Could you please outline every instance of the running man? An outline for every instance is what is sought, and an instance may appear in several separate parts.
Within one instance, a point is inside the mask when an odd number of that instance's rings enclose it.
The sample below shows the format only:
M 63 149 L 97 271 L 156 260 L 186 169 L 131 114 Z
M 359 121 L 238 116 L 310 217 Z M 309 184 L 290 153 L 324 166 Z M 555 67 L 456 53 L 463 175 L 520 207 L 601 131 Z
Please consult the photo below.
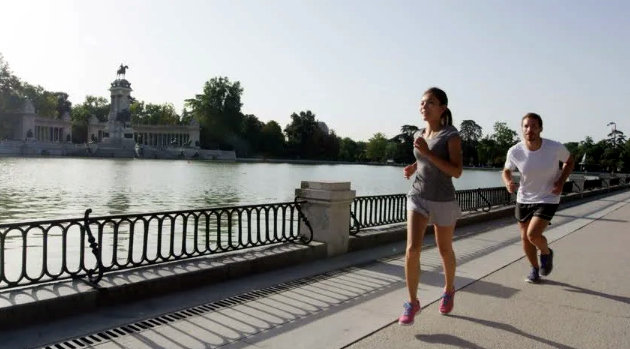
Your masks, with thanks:
M 518 187 L 515 214 L 520 230 L 523 249 L 532 267 L 530 274 L 526 277 L 526 282 L 535 283 L 540 282 L 540 275 L 546 276 L 550 274 L 553 268 L 553 250 L 548 247 L 547 239 L 542 235 L 553 217 L 558 207 L 564 184 L 574 167 L 574 158 L 562 143 L 540 137 L 543 127 L 542 117 L 534 113 L 528 113 L 522 118 L 521 127 L 523 136 L 522 141 L 513 146 L 508 150 L 505 164 L 502 175 L 503 181 L 509 193 L 513 193 L 517 186 L 512 180 L 512 171 L 516 169 L 520 172 L 520 183 Z M 540 250 L 540 265 L 537 258 L 537 250 Z

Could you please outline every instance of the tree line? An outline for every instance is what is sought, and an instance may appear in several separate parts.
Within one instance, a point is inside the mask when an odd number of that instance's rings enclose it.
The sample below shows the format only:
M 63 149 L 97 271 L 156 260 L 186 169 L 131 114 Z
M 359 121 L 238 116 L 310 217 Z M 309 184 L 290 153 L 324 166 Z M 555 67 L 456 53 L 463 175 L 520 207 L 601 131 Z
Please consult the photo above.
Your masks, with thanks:
M 185 109 L 179 115 L 171 103 L 154 104 L 132 99 L 129 112 L 132 124 L 156 124 L 181 125 L 196 120 L 200 126 L 200 147 L 208 149 L 234 150 L 238 157 L 256 157 L 356 162 L 381 162 L 410 163 L 414 161 L 412 152 L 413 136 L 419 127 L 412 125 L 402 125 L 399 134 L 389 138 L 382 133 L 376 133 L 366 142 L 339 136 L 324 123 L 318 120 L 312 111 L 308 110 L 291 113 L 291 122 L 283 128 L 275 121 L 262 122 L 255 115 L 242 113 L 242 100 L 243 88 L 238 81 L 232 82 L 226 77 L 213 77 L 205 83 L 202 92 L 185 101 Z M 102 97 L 86 96 L 83 103 L 72 105 L 66 92 L 52 92 L 25 82 L 14 76 L 0 53 L 0 113 L 19 110 L 25 99 L 30 99 L 39 115 L 58 119 L 66 112 L 70 113 L 73 130 L 73 142 L 82 143 L 87 141 L 87 126 L 92 115 L 101 122 L 106 121 L 109 111 L 109 99 Z M 507 150 L 519 140 L 517 132 L 509 128 L 505 122 L 496 122 L 491 133 L 484 135 L 482 128 L 473 120 L 463 120 L 459 125 L 465 166 L 503 167 Z M 565 143 L 583 170 L 630 171 L 630 143 L 622 131 L 614 129 L 606 138 L 596 143 L 589 137 L 580 142 Z M 0 117 L 0 139 L 4 138 L 2 121 Z

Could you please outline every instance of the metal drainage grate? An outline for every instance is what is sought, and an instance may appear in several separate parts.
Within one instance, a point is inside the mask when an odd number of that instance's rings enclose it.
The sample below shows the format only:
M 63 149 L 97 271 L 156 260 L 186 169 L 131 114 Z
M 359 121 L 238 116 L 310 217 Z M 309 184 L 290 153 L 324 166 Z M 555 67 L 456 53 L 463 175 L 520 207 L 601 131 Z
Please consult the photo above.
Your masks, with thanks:
M 313 276 L 286 282 L 265 288 L 248 292 L 238 295 L 226 298 L 215 302 L 208 303 L 183 310 L 159 316 L 92 334 L 49 345 L 44 347 L 46 349 L 72 349 L 88 347 L 109 341 L 116 338 L 135 333 L 158 326 L 164 325 L 195 316 L 242 304 L 282 292 L 301 287 L 308 284 L 325 280 L 332 278 L 341 274 L 348 273 L 357 269 L 355 266 L 345 268 L 320 274 Z

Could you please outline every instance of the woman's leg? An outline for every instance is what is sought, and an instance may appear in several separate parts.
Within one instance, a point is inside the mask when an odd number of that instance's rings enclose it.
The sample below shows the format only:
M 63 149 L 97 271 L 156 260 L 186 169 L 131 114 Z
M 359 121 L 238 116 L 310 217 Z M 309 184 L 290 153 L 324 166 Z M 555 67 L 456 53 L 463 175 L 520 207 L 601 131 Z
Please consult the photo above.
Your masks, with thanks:
M 454 283 L 456 264 L 456 259 L 452 244 L 455 226 L 442 226 L 434 225 L 435 233 L 435 239 L 442 261 L 445 279 L 445 284 L 444 291 L 450 293 L 454 291 Z
M 409 294 L 409 301 L 414 302 L 417 298 L 417 294 L 420 270 L 420 254 L 424 233 L 428 222 L 428 218 L 417 212 L 409 210 L 407 213 L 407 238 L 405 262 L 405 275 L 407 287 Z

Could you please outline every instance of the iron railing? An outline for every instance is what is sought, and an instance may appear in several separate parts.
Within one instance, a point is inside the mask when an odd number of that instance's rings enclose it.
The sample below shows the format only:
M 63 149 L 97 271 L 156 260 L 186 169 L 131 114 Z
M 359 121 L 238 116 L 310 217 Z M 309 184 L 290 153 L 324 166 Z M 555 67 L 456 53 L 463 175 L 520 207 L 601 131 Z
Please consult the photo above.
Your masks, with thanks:
M 363 228 L 398 223 L 406 221 L 406 202 L 407 198 L 406 194 L 395 194 L 391 195 L 361 196 L 355 198 L 351 206 L 351 216 L 350 231 L 351 235 L 355 235 Z M 494 187 L 490 188 L 482 188 L 456 191 L 456 197 L 462 211 L 473 211 L 482 210 L 485 212 L 489 211 L 493 206 L 499 206 L 513 204 L 515 201 L 515 196 L 508 193 L 505 187 Z
M 304 201 L 296 201 L 257 205 L 211 208 L 207 209 L 90 217 L 91 210 L 87 210 L 83 218 L 0 224 L 0 289 L 4 289 L 73 278 L 85 278 L 92 283 L 97 283 L 105 272 L 127 269 L 273 244 L 293 242 L 309 243 L 314 236 L 309 221 L 300 210 Z M 300 222 L 304 223 L 309 232 L 300 231 Z

